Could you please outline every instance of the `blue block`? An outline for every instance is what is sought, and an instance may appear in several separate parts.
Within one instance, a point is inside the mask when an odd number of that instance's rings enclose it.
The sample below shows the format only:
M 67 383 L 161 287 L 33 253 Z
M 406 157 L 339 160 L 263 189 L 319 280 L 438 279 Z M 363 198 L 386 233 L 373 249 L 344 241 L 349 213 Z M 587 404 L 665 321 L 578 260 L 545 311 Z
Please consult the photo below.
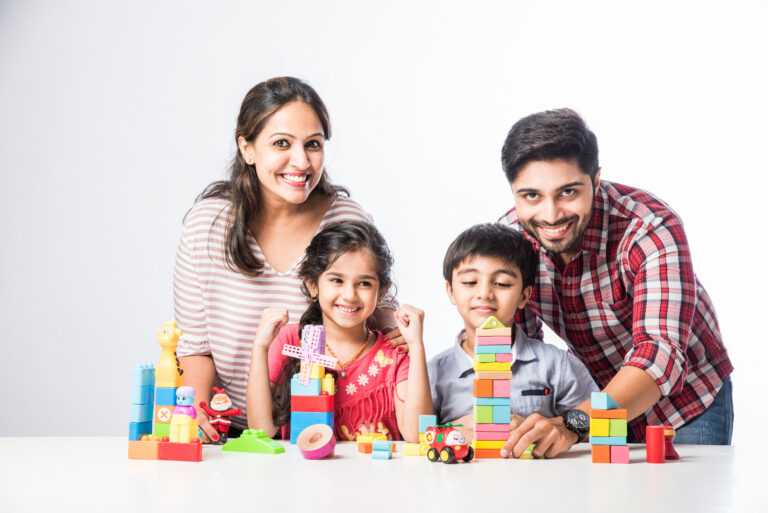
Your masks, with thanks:
M 615 437 L 590 437 L 590 443 L 593 445 L 601 445 L 620 446 L 627 445 L 627 437 L 613 436 Z
M 615 409 L 619 409 L 620 407 L 607 393 L 601 392 L 592 392 L 591 397 L 591 409 L 601 409 L 606 410 Z
M 290 436 L 290 444 L 295 444 L 298 437 L 304 429 L 310 425 L 319 424 L 326 424 L 327 423 L 321 422 L 313 422 L 308 425 L 302 426 L 303 425 L 295 426 L 291 423 Z M 333 429 L 333 412 L 327 412 L 330 416 L 330 423 L 327 424 L 328 425 Z M 304 412 L 297 412 L 300 413 L 306 413 Z
M 392 458 L 392 452 L 388 451 L 378 451 L 374 450 L 371 454 L 371 458 L 373 459 L 380 460 L 391 460 Z
M 129 440 L 135 441 L 140 439 L 141 435 L 148 434 L 152 434 L 152 422 L 151 420 L 147 422 L 129 422 Z
M 149 421 L 151 423 L 153 418 L 154 406 L 151 402 L 147 404 L 132 404 L 131 407 L 129 421 L 132 422 L 141 423 Z
M 333 412 L 291 412 L 290 420 L 291 428 L 299 428 L 303 429 L 309 426 L 317 424 L 324 424 L 333 427 Z
M 495 424 L 509 424 L 511 416 L 511 407 L 508 405 L 504 406 L 502 405 L 500 406 L 492 406 L 493 410 L 492 415 L 494 425 Z
M 321 395 L 322 379 L 311 378 L 308 385 L 299 384 L 299 375 L 295 374 L 291 380 L 291 395 L 302 396 L 317 396 Z
M 387 451 L 392 452 L 393 448 L 393 442 L 389 440 L 374 440 L 372 443 L 372 451 Z
M 479 406 L 505 406 L 510 407 L 511 403 L 510 398 L 496 397 L 490 398 L 480 397 L 475 399 L 475 404 Z
M 154 386 L 143 386 L 139 387 L 133 386 L 131 392 L 131 404 L 154 404 Z
M 155 390 L 155 404 L 157 405 L 176 406 L 176 395 L 177 387 L 157 387 Z
M 511 354 L 511 346 L 507 345 L 476 345 L 473 351 L 477 354 Z
M 437 425 L 437 419 L 436 415 L 419 415 L 419 433 L 425 433 L 428 427 Z
M 154 387 L 155 383 L 155 370 L 153 364 L 143 363 L 145 364 L 137 364 L 132 371 L 132 387 L 149 386 Z

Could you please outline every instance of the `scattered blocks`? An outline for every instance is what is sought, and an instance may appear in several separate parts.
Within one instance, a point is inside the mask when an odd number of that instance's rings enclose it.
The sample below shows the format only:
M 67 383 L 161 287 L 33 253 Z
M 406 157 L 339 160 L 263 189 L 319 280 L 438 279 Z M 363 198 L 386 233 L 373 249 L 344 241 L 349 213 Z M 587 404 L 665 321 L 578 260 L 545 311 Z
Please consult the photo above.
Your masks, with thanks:
M 372 443 L 372 454 L 371 452 L 372 459 L 376 459 L 387 460 L 392 459 L 393 447 L 393 442 L 388 440 L 374 440 Z

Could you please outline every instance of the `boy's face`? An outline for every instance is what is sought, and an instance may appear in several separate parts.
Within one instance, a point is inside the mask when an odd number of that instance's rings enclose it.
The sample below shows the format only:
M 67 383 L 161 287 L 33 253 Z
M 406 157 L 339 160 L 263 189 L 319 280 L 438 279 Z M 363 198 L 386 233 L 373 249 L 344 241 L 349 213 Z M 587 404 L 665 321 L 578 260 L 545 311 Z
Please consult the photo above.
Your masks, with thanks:
M 532 286 L 524 287 L 521 274 L 517 266 L 494 257 L 474 256 L 463 261 L 452 272 L 452 283 L 446 282 L 446 290 L 451 301 L 457 308 L 464 321 L 467 330 L 471 331 L 480 326 L 490 316 L 494 316 L 505 325 L 511 326 L 516 310 L 524 307 L 530 297 L 532 290 Z

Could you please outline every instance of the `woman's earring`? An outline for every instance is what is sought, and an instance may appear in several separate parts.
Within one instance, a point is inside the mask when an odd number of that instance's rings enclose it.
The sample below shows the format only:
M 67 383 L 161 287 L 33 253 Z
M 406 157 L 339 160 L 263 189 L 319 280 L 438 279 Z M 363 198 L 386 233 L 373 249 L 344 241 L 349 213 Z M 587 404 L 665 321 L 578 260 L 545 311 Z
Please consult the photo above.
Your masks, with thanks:
M 311 300 L 313 303 L 317 303 L 318 299 L 318 296 L 313 296 L 312 298 L 311 296 Z

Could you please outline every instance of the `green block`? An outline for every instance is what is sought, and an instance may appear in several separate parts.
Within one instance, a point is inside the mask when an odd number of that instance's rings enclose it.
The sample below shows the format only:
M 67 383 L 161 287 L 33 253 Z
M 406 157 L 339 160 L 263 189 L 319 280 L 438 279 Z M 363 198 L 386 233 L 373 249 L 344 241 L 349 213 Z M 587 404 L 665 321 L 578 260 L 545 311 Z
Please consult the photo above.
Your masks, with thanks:
M 155 423 L 154 430 L 153 434 L 157 436 L 161 439 L 164 437 L 170 437 L 170 423 Z
M 609 436 L 613 437 L 618 436 L 627 437 L 627 419 L 609 419 Z
M 483 406 L 473 405 L 473 411 L 474 419 L 476 423 L 493 423 L 493 406 Z
M 487 354 L 483 354 L 475 353 L 474 356 L 474 360 L 475 362 L 484 363 L 495 363 L 495 357 L 496 357 L 495 353 Z
M 243 431 L 240 437 L 235 439 L 229 440 L 226 444 L 222 446 L 222 451 L 241 452 L 269 454 L 277 454 L 285 452 L 285 448 L 279 443 L 268 437 L 263 430 L 256 430 L 248 429 Z

